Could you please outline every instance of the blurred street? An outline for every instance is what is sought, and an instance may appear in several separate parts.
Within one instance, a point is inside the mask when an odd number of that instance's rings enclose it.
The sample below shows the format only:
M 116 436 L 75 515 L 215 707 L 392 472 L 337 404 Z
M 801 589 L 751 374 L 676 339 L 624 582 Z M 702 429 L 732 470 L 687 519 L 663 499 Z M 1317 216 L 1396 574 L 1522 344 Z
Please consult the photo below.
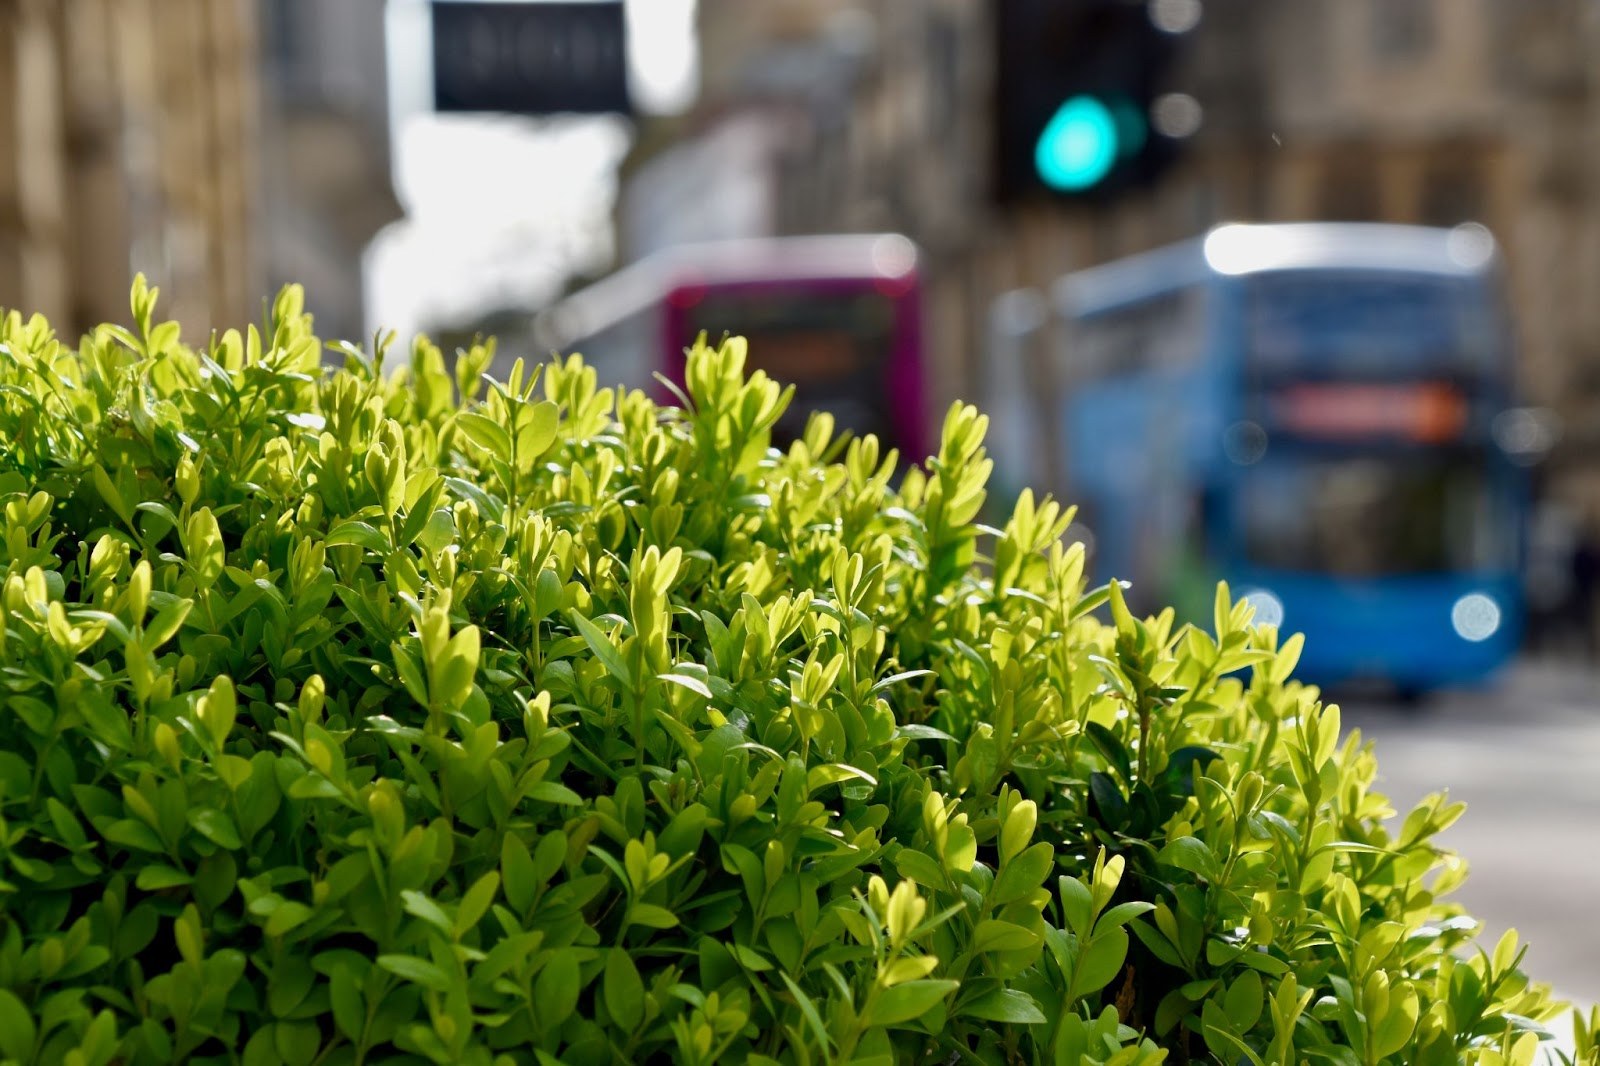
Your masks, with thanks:
M 1600 678 L 1568 667 L 1522 663 L 1487 691 L 1443 695 L 1417 712 L 1380 704 L 1342 705 L 1345 725 L 1376 741 L 1382 788 L 1402 815 L 1424 794 L 1443 788 L 1468 805 L 1467 813 L 1441 839 L 1470 862 L 1471 875 L 1457 898 L 1486 925 L 1482 939 L 1490 948 L 1505 929 L 1514 926 L 1530 949 L 1524 968 L 1555 987 L 1556 994 L 1586 1004 L 1600 1003 L 1600 923 L 1594 908 L 1600 897 L 1600 693 Z

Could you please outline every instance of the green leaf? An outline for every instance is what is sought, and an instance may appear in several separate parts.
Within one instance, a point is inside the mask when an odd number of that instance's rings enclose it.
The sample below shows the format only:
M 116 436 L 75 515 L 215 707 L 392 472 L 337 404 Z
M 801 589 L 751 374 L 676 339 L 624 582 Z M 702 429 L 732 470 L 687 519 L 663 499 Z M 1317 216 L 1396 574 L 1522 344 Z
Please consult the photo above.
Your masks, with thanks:
M 188 823 L 209 840 L 221 847 L 233 850 L 243 848 L 243 842 L 231 817 L 223 811 L 213 807 L 191 807 L 188 812 Z
M 559 426 L 559 407 L 557 403 L 547 400 L 534 404 L 526 410 L 526 423 L 518 430 L 518 442 L 521 460 L 529 464 L 544 453 L 556 439 Z
M 393 549 L 386 536 L 376 528 L 366 522 L 355 520 L 347 520 L 332 529 L 324 541 L 325 546 L 356 545 L 381 554 L 386 554 Z
M 426 707 L 429 703 L 427 686 L 421 669 L 409 651 L 398 642 L 392 642 L 390 646 L 392 658 L 397 672 L 408 694 L 421 706 Z
M 773 969 L 773 964 L 758 952 L 748 946 L 734 942 L 725 945 L 731 954 L 747 969 L 753 972 L 765 972 Z
M 617 648 L 602 630 L 578 611 L 574 610 L 568 613 L 574 624 L 590 648 L 606 667 L 607 671 L 621 683 L 625 689 L 631 689 L 633 684 L 631 672 Z
M 1080 956 L 1072 987 L 1077 996 L 1082 997 L 1097 991 L 1109 984 L 1118 974 L 1126 957 L 1129 943 L 1127 932 L 1120 927 L 1101 934 L 1097 934 Z
M 1100 753 L 1118 772 L 1125 783 L 1132 778 L 1128 750 L 1112 731 L 1098 722 L 1090 721 L 1084 725 L 1084 732 Z
M 462 708 L 471 692 L 480 657 L 480 635 L 477 625 L 467 625 L 451 637 L 434 667 L 432 694 L 442 706 L 458 709 Z
M 314 912 L 305 905 L 295 901 L 284 901 L 273 911 L 263 928 L 268 937 L 276 937 L 283 936 L 311 918 Z
M 977 924 L 973 931 L 970 950 L 980 953 L 994 951 L 1012 951 L 1030 948 L 1040 943 L 1040 937 L 1032 931 L 1013 923 L 995 919 L 984 919 Z
M 101 466 L 97 464 L 91 468 L 91 478 L 98 493 L 115 514 L 126 524 L 131 524 L 131 511 L 122 495 Z
M 559 782 L 541 781 L 531 785 L 526 794 L 529 799 L 561 805 L 574 806 L 581 806 L 584 801 L 576 792 Z
M 1332 841 L 1313 850 L 1312 855 L 1320 854 L 1324 851 L 1343 851 L 1367 854 L 1381 855 L 1394 853 L 1389 849 L 1354 841 Z
M 226 563 L 224 543 L 216 517 L 209 507 L 202 507 L 190 515 L 183 540 L 185 549 L 196 584 L 203 589 L 209 589 L 222 574 Z
M 1058 880 L 1058 894 L 1068 928 L 1081 940 L 1087 939 L 1091 931 L 1091 923 L 1094 918 L 1094 904 L 1091 889 L 1079 879 L 1063 875 Z
M 812 1001 L 788 974 L 780 971 L 779 976 L 789 990 L 802 1014 L 821 1047 L 826 1050 L 831 1044 L 826 1028 L 816 1007 Z
M 1419 997 L 1409 982 L 1401 981 L 1391 988 L 1389 1011 L 1373 1028 L 1371 1036 L 1374 1054 L 1381 1060 L 1400 1052 L 1409 1042 L 1417 1024 L 1419 1011 Z
M 1261 976 L 1255 970 L 1246 970 L 1230 986 L 1223 1000 L 1223 1007 L 1235 1033 L 1248 1033 L 1260 1018 L 1265 1003 Z
M 1175 968 L 1182 968 L 1184 964 L 1177 950 L 1158 929 L 1146 923 L 1134 922 L 1129 926 L 1147 948 L 1163 962 Z
M 1034 998 L 1021 990 L 995 987 L 983 995 L 962 1005 L 959 1012 L 960 1016 L 977 1018 L 983 1020 L 1022 1025 L 1048 1024 L 1048 1019 Z
M 1240 1055 L 1253 1066 L 1264 1066 L 1263 1061 L 1258 1054 L 1236 1034 L 1220 1024 L 1215 1016 L 1217 1006 L 1215 1000 L 1207 1000 L 1202 1011 L 1204 1040 L 1213 1054 L 1223 1061 L 1233 1060 L 1235 1055 Z
M 952 735 L 936 728 L 923 724 L 914 723 L 898 726 L 896 730 L 896 736 L 914 739 L 922 739 L 946 741 L 954 741 L 955 739 Z
M 500 876 L 497 871 L 491 870 L 480 877 L 464 894 L 459 904 L 453 930 L 455 936 L 459 938 L 476 926 L 488 910 L 499 893 L 500 885 Z
M 1002 823 L 999 852 L 1000 864 L 1003 866 L 1028 846 L 1037 827 L 1037 807 L 1033 800 L 1018 802 L 1011 810 Z
M 643 1020 L 644 1010 L 644 985 L 630 954 L 623 948 L 613 948 L 608 952 L 603 981 L 603 991 L 607 1009 L 612 1017 L 628 1032 L 635 1030 Z
M 861 780 L 871 785 L 877 785 L 877 779 L 861 769 L 841 763 L 833 763 L 811 767 L 806 776 L 808 796 L 827 786 L 849 780 Z
M 1144 901 L 1130 901 L 1118 905 L 1108 910 L 1097 920 L 1095 928 L 1097 933 L 1124 925 L 1141 915 L 1155 910 L 1155 904 Z
M 134 819 L 121 819 L 112 823 L 103 830 L 103 834 L 108 841 L 130 848 L 158 854 L 165 853 L 166 849 L 159 836 L 144 822 Z
M 902 848 L 894 854 L 893 863 L 901 875 L 910 879 L 925 887 L 945 887 L 949 882 L 942 866 L 933 858 L 921 852 L 908 848 Z
M 532 856 L 536 882 L 542 884 L 553 878 L 567 857 L 568 837 L 563 831 L 546 832 L 541 838 L 533 852 Z
M 292 799 L 340 799 L 343 795 L 338 786 L 319 773 L 311 772 L 295 780 L 285 792 Z
M 540 1022 L 547 1030 L 561 1026 L 573 1012 L 584 986 L 573 949 L 565 949 L 555 953 L 535 979 L 533 1002 L 538 1005 Z
M 366 1023 L 364 998 L 356 980 L 348 970 L 338 969 L 331 974 L 328 981 L 331 1010 L 340 1035 L 353 1043 L 359 1042 Z
M 60 839 L 72 848 L 80 848 L 88 845 L 88 837 L 76 815 L 71 809 L 53 797 L 46 797 L 46 806 L 50 817 Z
M 549 616 L 559 608 L 563 594 L 563 582 L 553 569 L 542 568 L 534 582 L 534 593 L 536 610 L 540 618 Z
M 661 906 L 643 903 L 634 903 L 627 909 L 627 922 L 658 929 L 667 929 L 677 927 L 679 920 L 672 912 Z
M 1203 774 L 1208 765 L 1221 757 L 1219 753 L 1202 746 L 1191 745 L 1182 747 L 1171 753 L 1161 775 L 1169 790 L 1177 794 L 1187 796 L 1194 794 L 1194 777 Z
M 188 616 L 193 606 L 193 601 L 189 599 L 175 599 L 160 610 L 144 629 L 143 644 L 146 651 L 156 651 L 177 633 Z
M 1054 848 L 1049 842 L 1039 842 L 1030 846 L 1003 867 L 996 878 L 989 894 L 992 903 L 1002 905 L 1022 898 L 1042 885 L 1054 866 Z
M 164 503 L 152 500 L 140 502 L 133 510 L 155 516 L 163 526 L 146 521 L 144 524 L 147 536 L 161 536 L 166 532 L 180 527 L 179 517 Z
M 870 692 L 875 694 L 901 682 L 925 676 L 934 676 L 936 671 L 925 669 L 918 669 L 898 673 L 888 676 L 878 681 L 871 687 Z
M 505 502 L 497 496 L 490 494 L 481 487 L 469 481 L 455 477 L 445 477 L 444 482 L 459 498 L 472 501 L 478 508 L 480 513 L 498 522 L 504 511 Z
M 887 989 L 879 989 L 876 1000 L 863 1013 L 861 1021 L 865 1025 L 886 1026 L 902 1025 L 917 1019 L 942 1002 L 960 986 L 958 981 L 926 979 L 906 982 Z
M 658 680 L 670 682 L 686 688 L 707 700 L 713 700 L 713 695 L 706 683 L 697 678 L 685 674 L 675 673 L 664 673 L 657 676 Z
M 1236 961 L 1245 966 L 1274 977 L 1280 977 L 1291 970 L 1290 965 L 1281 959 L 1273 955 L 1258 951 L 1252 950 L 1243 952 Z
M 153 864 L 141 868 L 136 879 L 136 887 L 143 891 L 154 891 L 191 884 L 193 880 L 192 875 L 176 868 L 161 864 Z
M 1170 840 L 1159 854 L 1160 861 L 1203 877 L 1208 881 L 1215 882 L 1220 876 L 1221 870 L 1214 855 L 1204 842 L 1191 835 Z
M 1288 681 L 1298 663 L 1304 645 L 1304 636 L 1300 633 L 1294 633 L 1279 648 L 1278 654 L 1269 671 L 1269 681 L 1275 684 L 1281 684 Z
M 449 990 L 452 981 L 445 972 L 432 962 L 418 957 L 408 955 L 386 954 L 378 956 L 377 962 L 380 967 L 397 976 L 437 992 L 445 992 Z
M 515 833 L 507 832 L 503 840 L 501 854 L 501 874 L 507 900 L 518 913 L 526 912 L 529 907 L 541 882 L 531 854 L 527 847 Z
M 435 554 L 444 550 L 454 539 L 456 532 L 454 520 L 450 512 L 442 508 L 432 512 L 420 531 L 416 535 L 413 542 L 426 551 Z
M 512 440 L 505 428 L 498 423 L 481 414 L 469 412 L 457 415 L 456 424 L 471 441 L 487 451 L 502 462 L 509 463 L 512 457 Z
M 431 925 L 447 937 L 453 934 L 453 923 L 440 905 L 426 895 L 412 890 L 401 891 L 401 898 L 406 911 Z
M 1096 770 L 1090 776 L 1090 792 L 1098 809 L 1100 823 L 1113 831 L 1123 831 L 1128 822 L 1129 804 L 1121 789 L 1111 775 Z
M 36 1037 L 36 1027 L 32 1014 L 11 991 L 0 987 L 0 1049 L 8 1058 L 21 1062 L 28 1062 L 33 1060 L 33 1047 Z

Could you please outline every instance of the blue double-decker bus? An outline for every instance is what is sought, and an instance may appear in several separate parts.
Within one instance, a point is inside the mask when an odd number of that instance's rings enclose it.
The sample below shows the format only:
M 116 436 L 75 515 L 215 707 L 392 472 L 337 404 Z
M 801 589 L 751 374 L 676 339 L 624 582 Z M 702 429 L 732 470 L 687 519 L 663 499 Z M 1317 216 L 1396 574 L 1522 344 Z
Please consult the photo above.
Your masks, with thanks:
M 1258 619 L 1307 636 L 1298 675 L 1313 683 L 1381 682 L 1403 696 L 1486 680 L 1515 653 L 1521 628 L 1520 541 L 1527 507 L 1524 468 L 1496 443 L 1496 425 L 1512 407 L 1513 348 L 1496 246 L 1482 226 L 1443 229 L 1369 224 L 1226 225 L 1192 241 L 1063 277 L 1052 295 L 1061 335 L 1062 421 L 1059 428 L 1067 493 L 1084 508 L 1099 573 L 1133 580 L 1132 594 L 1148 608 L 1172 601 L 1195 622 L 1209 618 L 1210 592 L 1219 578 L 1256 603 Z

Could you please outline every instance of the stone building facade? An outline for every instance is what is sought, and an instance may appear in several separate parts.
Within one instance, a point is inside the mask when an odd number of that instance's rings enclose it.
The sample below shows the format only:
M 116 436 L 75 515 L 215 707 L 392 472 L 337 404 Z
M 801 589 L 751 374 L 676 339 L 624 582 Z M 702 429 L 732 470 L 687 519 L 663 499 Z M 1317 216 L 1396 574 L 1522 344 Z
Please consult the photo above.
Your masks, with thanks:
M 261 272 L 254 252 L 258 45 L 255 3 L 242 0 L 0 0 L 0 304 L 45 313 L 65 335 L 101 320 L 126 320 L 128 286 L 133 272 L 143 269 L 164 288 L 164 309 L 195 331 L 253 314 Z
M 286 281 L 303 281 L 321 330 L 358 339 L 362 330 L 361 252 L 375 232 L 402 213 L 391 189 L 382 0 L 0 0 L 0 306 L 44 312 L 65 336 L 101 321 L 126 321 L 130 277 L 140 270 L 163 289 L 162 307 L 194 335 L 259 319 L 264 298 Z

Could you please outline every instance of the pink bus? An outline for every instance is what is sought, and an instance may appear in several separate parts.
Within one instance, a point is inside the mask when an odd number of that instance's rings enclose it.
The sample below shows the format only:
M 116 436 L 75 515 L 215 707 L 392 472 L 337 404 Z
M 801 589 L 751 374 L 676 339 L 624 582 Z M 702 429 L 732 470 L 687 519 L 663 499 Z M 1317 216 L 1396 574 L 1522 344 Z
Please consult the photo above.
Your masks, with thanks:
M 653 379 L 656 373 L 682 384 L 686 350 L 703 330 L 713 344 L 729 333 L 749 338 L 748 372 L 757 369 L 796 389 L 794 401 L 773 434 L 782 447 L 802 432 L 811 410 L 831 411 L 839 430 L 876 434 L 886 446 L 898 448 L 903 464 L 922 460 L 931 450 L 920 320 L 918 250 L 908 239 L 895 233 L 753 239 L 679 246 L 641 259 L 541 313 L 534 330 L 542 348 L 579 353 L 598 371 L 602 384 L 647 389 L 665 400 L 671 395 Z

